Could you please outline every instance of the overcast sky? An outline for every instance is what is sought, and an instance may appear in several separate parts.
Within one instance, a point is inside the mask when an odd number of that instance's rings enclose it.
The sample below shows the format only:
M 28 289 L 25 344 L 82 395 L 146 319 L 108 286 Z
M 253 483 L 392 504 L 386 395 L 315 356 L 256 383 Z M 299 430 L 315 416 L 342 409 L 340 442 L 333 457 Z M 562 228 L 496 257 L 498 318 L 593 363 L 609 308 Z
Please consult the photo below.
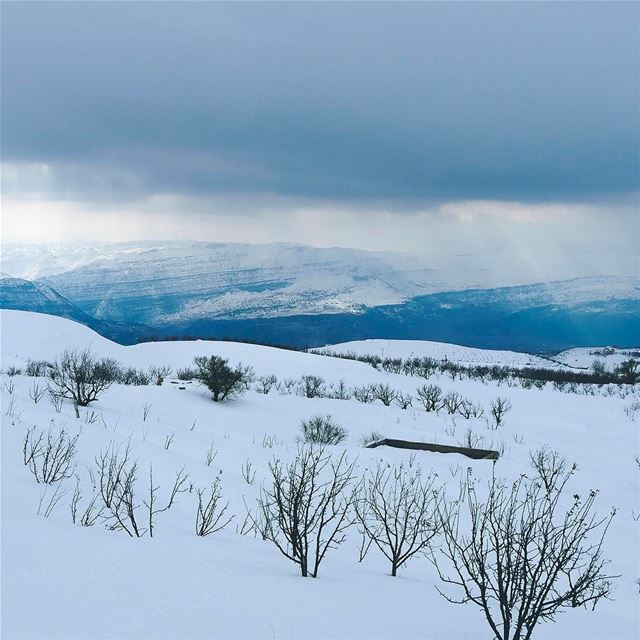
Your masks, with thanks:
M 432 252 L 494 251 L 502 247 L 529 252 L 602 250 L 637 256 L 640 230 L 638 215 L 639 145 L 639 3 L 306 3 L 2 2 L 2 87 L 3 241 L 175 238 L 260 241 L 286 240 L 316 244 Z

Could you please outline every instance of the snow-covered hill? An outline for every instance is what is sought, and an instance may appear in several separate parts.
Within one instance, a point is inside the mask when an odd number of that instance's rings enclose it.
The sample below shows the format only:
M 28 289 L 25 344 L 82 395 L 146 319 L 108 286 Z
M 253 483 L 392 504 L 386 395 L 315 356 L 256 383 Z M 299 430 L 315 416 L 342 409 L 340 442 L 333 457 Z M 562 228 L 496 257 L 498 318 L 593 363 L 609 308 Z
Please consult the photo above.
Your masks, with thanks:
M 372 339 L 368 340 L 354 341 L 327 346 L 321 349 L 314 349 L 315 352 L 329 352 L 337 354 L 374 355 L 384 358 L 399 358 L 403 359 L 428 357 L 439 360 L 447 360 L 464 365 L 501 365 L 515 367 L 531 367 L 554 368 L 560 366 L 557 362 L 533 355 L 511 351 L 480 349 L 439 342 L 418 340 L 387 340 Z
M 342 546 L 327 555 L 318 580 L 299 578 L 293 565 L 267 541 L 237 533 L 249 505 L 253 505 L 261 483 L 267 479 L 270 459 L 289 460 L 295 455 L 301 419 L 327 413 L 348 430 L 347 441 L 333 450 L 358 460 L 358 475 L 377 461 L 419 465 L 425 474 L 432 470 L 453 494 L 468 466 L 483 479 L 494 473 L 512 480 L 529 471 L 529 451 L 546 444 L 579 465 L 571 491 L 583 494 L 596 487 L 598 511 L 604 515 L 612 505 L 619 508 L 604 545 L 610 574 L 616 574 L 614 600 L 601 602 L 594 612 L 575 608 L 535 630 L 540 639 L 638 638 L 639 527 L 633 516 L 640 512 L 637 425 L 626 410 L 634 396 L 580 395 L 545 389 L 526 389 L 435 376 L 428 381 L 459 392 L 486 407 L 497 395 L 508 396 L 514 407 L 498 432 L 488 429 L 484 421 L 372 403 L 251 391 L 229 403 L 213 404 L 207 391 L 195 383 L 176 386 L 169 378 L 160 386 L 112 386 L 76 420 L 72 406 L 66 400 L 58 414 L 46 396 L 34 403 L 33 385 L 44 385 L 44 379 L 24 376 L 27 359 L 54 359 L 65 346 L 90 346 L 96 354 L 112 357 L 127 366 L 169 365 L 173 370 L 188 365 L 194 356 L 218 354 L 254 367 L 258 374 L 273 373 L 281 380 L 307 374 L 322 375 L 328 384 L 344 380 L 348 386 L 382 382 L 410 394 L 425 380 L 382 372 L 360 362 L 244 344 L 202 341 L 120 346 L 71 321 L 35 313 L 1 311 L 0 318 L 2 383 L 2 638 L 436 638 L 441 639 L 489 637 L 489 631 L 479 609 L 449 604 L 436 592 L 437 574 L 425 558 L 416 557 L 393 579 L 383 558 L 371 551 L 363 563 L 358 562 L 359 536 L 353 528 Z M 91 493 L 87 467 L 111 443 L 129 448 L 139 464 L 140 484 L 144 485 L 151 462 L 160 500 L 167 494 L 177 469 L 186 468 L 194 487 L 207 487 L 221 472 L 223 497 L 236 518 L 226 529 L 203 539 L 194 535 L 196 493 L 182 493 L 171 510 L 158 515 L 153 538 L 134 539 L 101 526 L 83 527 L 72 524 L 69 503 L 76 480 L 65 480 L 59 505 L 48 518 L 36 514 L 53 494 L 37 484 L 22 460 L 22 445 L 28 428 L 65 430 L 79 435 L 77 465 L 85 505 Z M 374 429 L 390 437 L 456 444 L 469 428 L 488 446 L 501 447 L 504 453 L 496 463 L 450 455 L 362 448 L 360 438 Z M 397 353 L 429 353 L 482 361 L 482 354 L 445 345 L 385 343 Z M 250 485 L 242 475 L 248 460 L 257 476 Z M 362 343 L 350 349 L 380 348 L 383 343 Z M 204 461 L 209 448 L 218 453 L 210 466 Z M 528 356 L 505 354 L 508 364 Z M 13 365 L 24 372 L 10 376 L 5 372 Z M 493 352 L 485 360 L 500 362 L 503 356 Z

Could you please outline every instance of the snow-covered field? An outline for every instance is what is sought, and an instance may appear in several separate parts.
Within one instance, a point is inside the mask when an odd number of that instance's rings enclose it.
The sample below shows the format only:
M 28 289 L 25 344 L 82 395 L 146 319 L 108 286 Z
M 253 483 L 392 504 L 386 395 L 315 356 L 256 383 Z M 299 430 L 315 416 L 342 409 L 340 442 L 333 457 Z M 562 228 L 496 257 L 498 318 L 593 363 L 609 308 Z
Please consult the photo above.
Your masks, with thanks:
M 637 638 L 639 634 L 640 521 L 640 472 L 634 458 L 639 452 L 638 424 L 627 409 L 638 395 L 586 396 L 555 391 L 548 385 L 542 390 L 436 377 L 430 381 L 487 406 L 498 395 L 509 397 L 514 406 L 497 432 L 489 429 L 484 421 L 372 403 L 251 391 L 228 403 L 213 403 L 207 390 L 195 383 L 178 385 L 167 379 L 162 386 L 112 386 L 77 419 L 68 400 L 58 414 L 45 396 L 36 404 L 28 394 L 42 378 L 2 374 L 2 638 L 487 638 L 491 635 L 481 612 L 472 605 L 457 606 L 444 600 L 436 591 L 437 574 L 425 558 L 414 558 L 392 578 L 386 561 L 373 551 L 359 564 L 359 534 L 352 528 L 345 544 L 328 554 L 317 580 L 300 578 L 295 567 L 270 542 L 238 533 L 248 506 L 252 506 L 271 459 L 292 460 L 296 451 L 301 419 L 328 413 L 349 431 L 347 442 L 334 448 L 357 460 L 360 472 L 381 459 L 390 463 L 409 462 L 410 452 L 385 448 L 364 449 L 360 439 L 374 429 L 387 436 L 457 445 L 470 427 L 486 446 L 505 449 L 496 465 L 459 456 L 417 452 L 412 461 L 454 488 L 469 466 L 481 478 L 495 473 L 512 480 L 529 471 L 529 452 L 545 444 L 579 465 L 571 490 L 582 495 L 599 488 L 598 512 L 619 508 L 604 544 L 610 574 L 619 574 L 611 601 L 601 601 L 594 612 L 574 608 L 536 629 L 535 638 L 577 639 Z M 170 490 L 176 471 L 184 466 L 194 487 L 207 487 L 221 471 L 223 495 L 236 519 L 222 531 L 204 538 L 195 535 L 196 492 L 179 494 L 176 506 L 158 515 L 154 537 L 135 539 L 98 525 L 88 528 L 71 524 L 68 493 L 48 519 L 37 514 L 43 490 L 22 462 L 22 444 L 28 428 L 79 430 L 77 469 L 87 495 L 90 491 L 87 467 L 109 443 L 129 444 L 144 477 L 150 462 L 162 497 Z M 377 371 L 366 363 L 245 344 L 203 341 L 154 343 L 125 347 L 110 342 L 81 325 L 60 318 L 24 312 L 1 311 L 1 368 L 24 367 L 28 359 L 53 359 L 67 346 L 87 346 L 128 366 L 168 365 L 174 370 L 188 366 L 196 355 L 220 355 L 254 368 L 257 375 L 275 374 L 280 380 L 313 373 L 336 385 L 343 378 L 349 386 L 385 382 L 403 393 L 413 393 L 425 380 Z M 338 346 L 334 350 L 404 356 L 411 354 L 514 365 L 532 361 L 528 355 L 465 349 L 435 343 L 368 341 Z M 257 474 L 250 485 L 241 470 L 248 460 Z M 218 453 L 209 467 L 204 460 L 211 444 Z M 65 481 L 73 491 L 74 479 Z

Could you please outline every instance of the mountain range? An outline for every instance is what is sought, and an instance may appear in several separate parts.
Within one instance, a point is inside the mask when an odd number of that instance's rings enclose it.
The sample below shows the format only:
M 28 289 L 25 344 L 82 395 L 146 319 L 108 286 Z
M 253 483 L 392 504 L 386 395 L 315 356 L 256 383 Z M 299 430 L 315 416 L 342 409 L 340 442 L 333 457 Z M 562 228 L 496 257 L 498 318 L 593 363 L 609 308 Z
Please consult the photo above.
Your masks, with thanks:
M 3 247 L 2 262 L 3 273 L 0 307 L 36 311 L 74 319 L 119 342 L 130 343 L 143 339 L 182 336 L 235 338 L 304 347 L 368 338 L 431 339 L 487 348 L 506 348 L 545 353 L 577 346 L 608 344 L 635 346 L 640 344 L 640 278 L 613 274 L 532 283 L 532 275 L 512 275 L 521 282 L 505 287 L 493 270 L 465 266 L 471 262 L 463 256 L 456 264 L 432 265 L 427 260 L 405 254 L 336 248 L 323 249 L 291 244 L 261 245 L 186 242 L 146 243 L 82 245 L 15 245 Z

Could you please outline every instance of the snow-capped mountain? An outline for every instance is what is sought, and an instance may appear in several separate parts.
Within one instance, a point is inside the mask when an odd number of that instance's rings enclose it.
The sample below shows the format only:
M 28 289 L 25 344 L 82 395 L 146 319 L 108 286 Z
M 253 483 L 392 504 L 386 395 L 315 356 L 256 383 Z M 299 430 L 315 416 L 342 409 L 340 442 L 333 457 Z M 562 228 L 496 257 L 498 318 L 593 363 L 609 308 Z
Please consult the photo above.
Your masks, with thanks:
M 384 254 L 345 249 L 320 249 L 292 244 L 252 245 L 204 243 L 169 243 L 159 245 L 123 246 L 68 271 L 45 277 L 41 280 L 72 300 L 85 311 L 96 317 L 156 324 L 163 322 L 175 323 L 206 318 L 251 318 L 358 311 L 368 307 L 398 303 L 415 296 L 441 290 L 445 284 L 434 282 L 434 275 L 428 267 L 400 254 Z
M 138 243 L 39 246 L 9 245 L 2 253 L 4 271 L 39 277 L 32 285 L 22 279 L 18 298 L 15 287 L 6 286 L 2 306 L 73 317 L 94 327 L 97 321 L 111 325 L 99 330 L 115 339 L 133 341 L 151 336 L 229 337 L 303 347 L 368 338 L 431 339 L 487 348 L 548 352 L 588 344 L 615 344 L 628 347 L 640 343 L 640 281 L 637 276 L 604 275 L 532 283 L 527 276 L 478 267 L 471 270 L 468 256 L 460 256 L 457 264 L 435 267 L 422 258 L 396 253 L 380 253 L 338 248 L 316 248 L 292 244 L 253 245 L 194 242 Z M 138 326 L 128 336 L 122 337 L 121 326 Z M 85 313 L 94 324 L 77 316 Z M 65 305 L 75 306 L 75 317 Z

